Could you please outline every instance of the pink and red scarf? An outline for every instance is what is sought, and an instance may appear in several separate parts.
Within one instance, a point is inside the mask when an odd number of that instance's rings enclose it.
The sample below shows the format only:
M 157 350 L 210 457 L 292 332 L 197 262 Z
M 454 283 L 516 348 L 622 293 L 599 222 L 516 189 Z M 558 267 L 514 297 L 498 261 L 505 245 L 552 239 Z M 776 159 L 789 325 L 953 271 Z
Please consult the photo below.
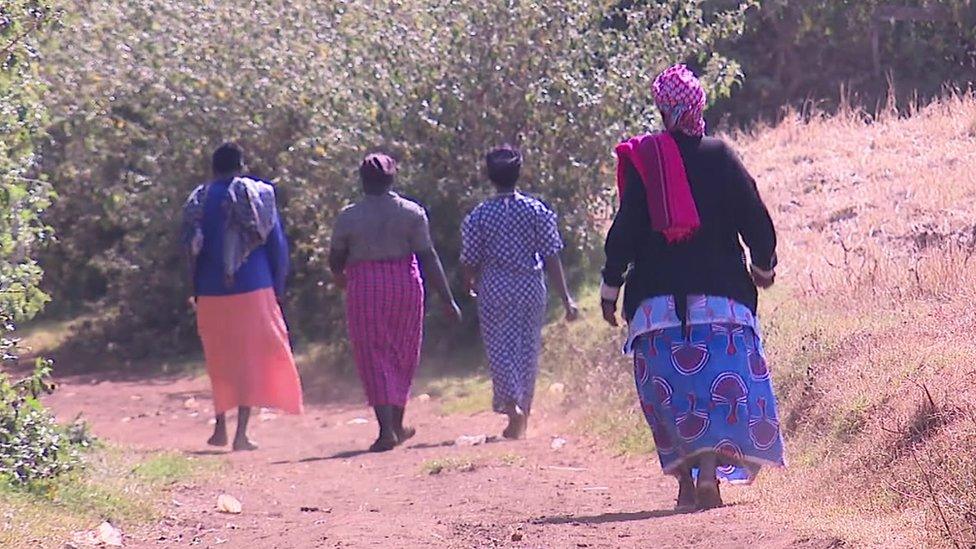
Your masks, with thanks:
M 626 183 L 627 168 L 632 165 L 640 176 L 645 187 L 648 210 L 653 230 L 663 233 L 668 243 L 672 244 L 691 238 L 700 226 L 700 218 L 690 187 L 681 155 L 675 140 L 668 132 L 635 137 L 618 145 L 616 151 L 618 159 L 617 180 L 619 195 L 622 200 Z M 652 87 L 655 103 L 665 116 L 666 123 L 672 124 L 668 130 L 699 138 L 706 132 L 703 114 L 706 104 L 706 95 L 698 78 L 683 63 L 668 68 L 656 77 Z
M 627 166 L 633 166 L 644 184 L 648 210 L 653 230 L 662 233 L 670 245 L 691 238 L 700 226 L 700 219 L 677 143 L 668 132 L 635 137 L 619 144 L 615 149 L 618 158 L 617 181 L 619 196 L 622 201 L 626 184 Z

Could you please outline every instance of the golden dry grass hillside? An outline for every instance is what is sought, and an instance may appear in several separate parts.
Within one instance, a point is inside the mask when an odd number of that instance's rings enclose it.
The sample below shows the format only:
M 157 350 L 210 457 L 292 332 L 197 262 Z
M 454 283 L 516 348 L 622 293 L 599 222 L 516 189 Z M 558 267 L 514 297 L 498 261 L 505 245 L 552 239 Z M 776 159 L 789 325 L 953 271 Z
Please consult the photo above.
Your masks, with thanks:
M 781 238 L 778 286 L 761 297 L 761 314 L 781 405 L 781 422 L 788 440 L 789 470 L 762 475 L 757 491 L 766 509 L 812 532 L 829 532 L 852 547 L 972 546 L 976 541 L 976 351 L 976 191 L 976 98 L 956 95 L 903 116 L 883 113 L 872 117 L 848 108 L 839 115 L 791 116 L 780 124 L 730 136 L 754 175 L 777 223 Z M 636 405 L 628 363 L 614 353 L 620 335 L 604 327 L 593 309 L 579 325 L 549 325 L 543 365 L 553 378 L 569 379 L 569 404 L 591 410 L 591 430 L 612 437 L 621 452 L 647 452 L 652 445 Z M 597 297 L 592 293 L 583 299 L 590 307 Z
M 894 546 L 939 545 L 970 547 L 976 541 L 976 389 L 973 385 L 976 368 L 976 241 L 976 101 L 970 96 L 951 97 L 902 117 L 892 114 L 867 117 L 850 110 L 834 117 L 792 117 L 775 127 L 737 136 L 735 140 L 759 182 L 781 232 L 782 288 L 767 297 L 763 311 L 783 407 L 782 422 L 791 442 L 792 470 L 784 477 L 772 479 L 767 487 L 771 502 L 783 502 L 792 515 L 835 530 L 841 538 L 862 544 Z

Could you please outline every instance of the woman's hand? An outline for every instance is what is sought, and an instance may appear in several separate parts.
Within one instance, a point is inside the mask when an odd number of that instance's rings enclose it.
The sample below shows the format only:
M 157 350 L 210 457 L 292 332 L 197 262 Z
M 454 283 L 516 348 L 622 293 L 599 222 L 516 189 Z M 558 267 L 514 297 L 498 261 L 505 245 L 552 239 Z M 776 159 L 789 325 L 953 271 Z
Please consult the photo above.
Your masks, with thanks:
M 775 271 L 773 270 L 766 271 L 753 266 L 751 267 L 750 272 L 752 280 L 757 287 L 763 289 L 767 289 L 773 286 L 775 282 Z
M 464 282 L 465 290 L 469 297 L 473 298 L 477 298 L 478 294 L 476 288 L 476 282 L 474 278 L 465 277 Z
M 196 312 L 197 310 L 197 300 L 196 296 L 190 296 L 188 299 L 187 303 L 191 310 L 191 311 Z
M 577 305 L 572 298 L 568 298 L 564 300 L 565 316 L 565 320 L 568 322 L 572 322 L 576 321 L 579 317 L 579 310 Z
M 601 307 L 604 320 L 613 327 L 618 327 L 619 325 L 617 318 L 617 305 L 616 301 L 601 299 Z

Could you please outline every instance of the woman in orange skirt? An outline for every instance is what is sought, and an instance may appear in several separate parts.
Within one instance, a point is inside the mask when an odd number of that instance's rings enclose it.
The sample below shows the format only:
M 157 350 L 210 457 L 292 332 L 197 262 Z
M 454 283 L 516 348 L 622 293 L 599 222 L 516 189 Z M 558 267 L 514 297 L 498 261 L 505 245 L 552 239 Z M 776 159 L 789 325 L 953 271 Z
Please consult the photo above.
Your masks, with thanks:
M 243 154 L 235 144 L 224 144 L 213 155 L 214 180 L 195 189 L 184 206 L 183 241 L 190 263 L 199 333 L 212 386 L 216 419 L 215 431 L 207 443 L 217 446 L 227 445 L 226 411 L 237 407 L 238 422 L 233 450 L 253 450 L 258 447 L 246 436 L 251 407 L 270 407 L 294 414 L 302 413 L 302 391 L 279 301 L 283 294 L 288 267 L 288 245 L 277 212 L 274 187 L 270 183 L 243 176 Z

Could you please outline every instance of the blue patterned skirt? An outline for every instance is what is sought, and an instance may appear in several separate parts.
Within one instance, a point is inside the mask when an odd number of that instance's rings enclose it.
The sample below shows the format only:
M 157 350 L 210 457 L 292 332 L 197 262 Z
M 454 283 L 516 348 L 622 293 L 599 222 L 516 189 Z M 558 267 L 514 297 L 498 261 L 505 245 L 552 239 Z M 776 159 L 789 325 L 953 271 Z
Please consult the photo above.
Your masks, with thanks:
M 763 465 L 784 467 L 784 449 L 770 376 L 760 338 L 753 328 L 731 324 L 702 324 L 689 326 L 683 335 L 681 327 L 652 331 L 637 337 L 633 345 L 637 391 L 644 414 L 652 431 L 664 473 L 676 474 L 694 464 L 698 456 L 709 451 L 719 455 L 718 477 L 732 483 L 748 484 L 753 481 Z
M 478 288 L 478 305 L 480 325 L 493 382 L 493 411 L 500 413 L 510 413 L 517 406 L 524 411 L 531 410 L 538 371 L 541 346 L 541 332 L 545 319 L 547 304 L 547 288 L 541 272 L 526 274 L 486 271 L 483 275 Z

